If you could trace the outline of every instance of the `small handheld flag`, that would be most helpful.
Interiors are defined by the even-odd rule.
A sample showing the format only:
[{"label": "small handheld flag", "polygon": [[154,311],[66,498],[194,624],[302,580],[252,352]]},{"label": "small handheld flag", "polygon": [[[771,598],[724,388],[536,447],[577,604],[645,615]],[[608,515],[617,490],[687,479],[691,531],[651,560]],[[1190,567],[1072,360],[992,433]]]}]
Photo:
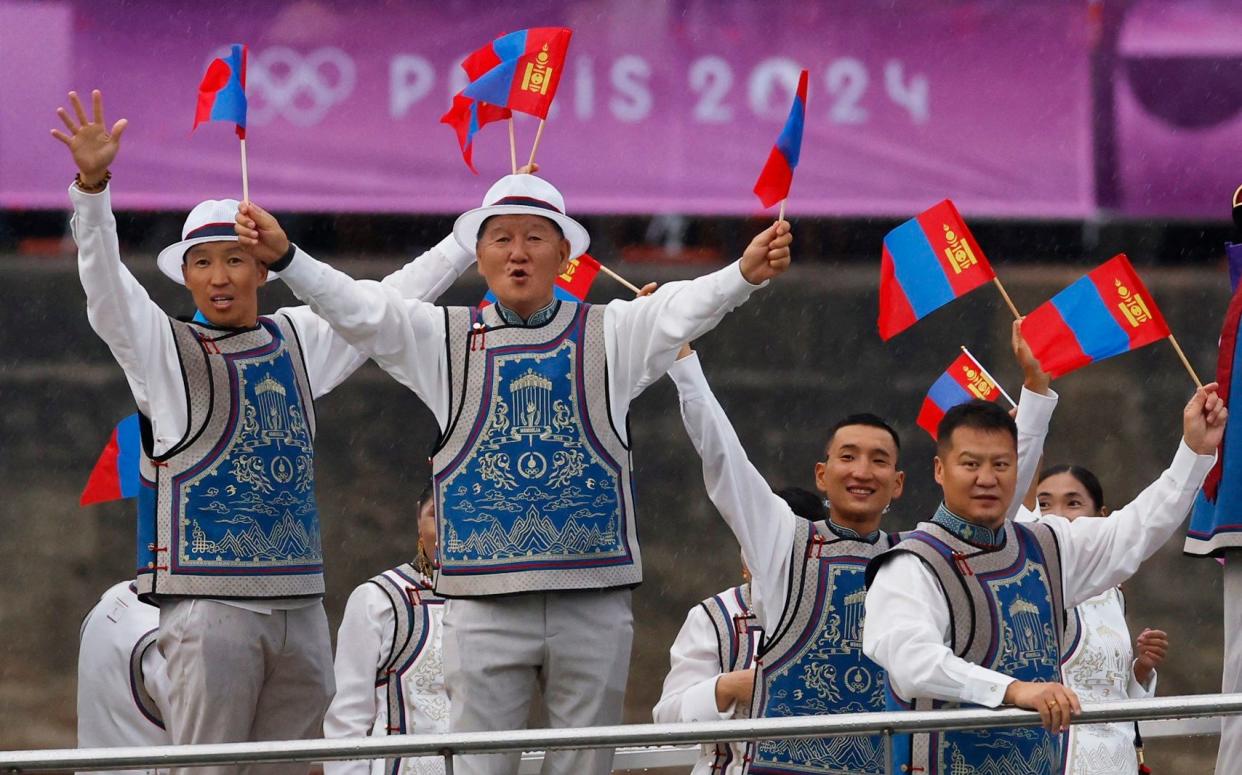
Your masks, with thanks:
[{"label": "small handheld flag", "polygon": [[136,413],[121,420],[113,430],[90,475],[80,498],[80,505],[84,506],[108,501],[136,497],[139,489],[139,462],[141,451],[138,417]]},{"label": "small handheld flag", "polygon": [[883,241],[878,326],[881,338],[886,341],[937,309],[996,278],[993,269],[951,200],[946,199],[889,232]]},{"label": "small handheld flag", "polygon": [[210,64],[199,86],[195,117],[192,131],[202,123],[210,121],[230,121],[236,123],[236,133],[240,140],[245,138],[248,103],[245,92],[247,49],[245,45],[233,44],[227,58],[216,58]]},{"label": "small handheld flag", "polygon": [[248,48],[241,44],[232,44],[228,57],[212,60],[199,86],[195,118],[192,132],[201,123],[209,121],[230,121],[235,123],[235,130],[240,142],[243,201],[249,203],[248,170],[246,147],[246,130],[248,103],[245,91]]},{"label": "small handheld flag", "polygon": [[[554,288],[554,297],[561,300],[580,303],[584,301],[595,279],[603,267],[598,261],[585,252],[580,256],[570,260],[568,270],[556,278]],[[480,304],[481,307],[494,303],[497,299],[489,289]]]},{"label": "small handheld flag", "polygon": [[796,92],[787,120],[753,188],[764,209],[786,199],[789,194],[794,170],[799,162],[806,111],[808,79],[808,70],[803,70],[800,75]]},{"label": "small handheld flag", "polygon": [[482,127],[495,121],[511,118],[511,110],[476,101],[459,92],[453,99],[452,107],[440,119],[440,123],[448,124],[455,130],[464,162],[473,173],[478,174],[472,160],[473,144],[474,137]]},{"label": "small handheld flag", "polygon": [[546,119],[564,69],[564,62],[572,34],[569,28],[531,28],[504,35],[491,43],[491,54],[486,53],[487,47],[473,54],[478,57],[471,66],[489,63],[493,54],[497,60],[492,67],[466,87],[462,94],[472,99],[530,114]]},{"label": "small handheld flag", "polygon": [[1008,395],[999,386],[991,376],[963,346],[963,352],[933,384],[926,395],[917,419],[918,426],[928,432],[935,441],[938,437],[938,427],[945,414],[953,407],[975,399],[995,401],[1003,396],[1008,399]]},{"label": "small handheld flag", "polygon": [[1022,333],[1044,371],[1057,378],[1088,364],[1130,351],[1171,336],[1171,332],[1147,289],[1124,254],[1119,254],[1060,292],[1028,315],[1022,323]]}]

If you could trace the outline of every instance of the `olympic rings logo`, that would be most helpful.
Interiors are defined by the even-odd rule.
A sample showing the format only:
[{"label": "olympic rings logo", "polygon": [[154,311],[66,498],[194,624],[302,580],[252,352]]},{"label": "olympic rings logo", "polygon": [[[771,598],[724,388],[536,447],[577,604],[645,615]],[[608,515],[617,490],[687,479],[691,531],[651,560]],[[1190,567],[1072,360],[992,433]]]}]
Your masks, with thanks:
[{"label": "olympic rings logo", "polygon": [[[308,127],[319,123],[333,106],[344,101],[351,95],[356,84],[356,67],[352,58],[340,48],[329,46],[316,49],[306,55],[284,46],[273,46],[260,51],[250,50],[247,65],[248,125],[265,125],[279,116],[300,127]],[[227,57],[229,48],[224,46],[208,58]]]}]

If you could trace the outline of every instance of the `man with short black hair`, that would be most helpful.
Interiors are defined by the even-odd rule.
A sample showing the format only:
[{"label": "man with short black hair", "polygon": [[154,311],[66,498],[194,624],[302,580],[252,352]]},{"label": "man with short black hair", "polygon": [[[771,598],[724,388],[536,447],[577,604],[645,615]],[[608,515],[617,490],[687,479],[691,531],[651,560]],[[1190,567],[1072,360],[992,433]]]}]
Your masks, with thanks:
[{"label": "man with short black hair", "polygon": [[[796,518],[789,505],[774,495],[748,458],[725,413],[712,394],[695,355],[687,347],[669,373],[678,387],[685,426],[703,461],[704,478],[711,499],[737,537],[752,575],[752,608],[765,635],[757,661],[752,718],[880,711],[884,708],[884,673],[862,650],[864,570],[868,561],[893,546],[895,539],[881,529],[882,516],[904,488],[904,474],[899,467],[900,439],[894,428],[873,413],[850,414],[830,427],[823,460],[814,465],[816,485],[828,498],[828,513],[811,522]],[[751,747],[749,773],[883,773],[883,743],[879,735],[815,739],[760,741]],[[1023,396],[1023,449],[1040,449],[1047,426],[1047,409],[1032,391],[1044,387],[1037,379],[1029,382]],[[1034,478],[1039,454],[1023,456],[1024,478]],[[730,710],[735,697],[724,691],[716,692],[720,713]],[[1019,363],[1029,372],[1025,353],[1019,353]]]},{"label": "man with short black hair", "polygon": [[893,750],[895,772],[1062,773],[1061,734],[1079,709],[1077,697],[1059,682],[1066,610],[1127,578],[1170,537],[1185,517],[1198,488],[1213,463],[1213,453],[1223,433],[1226,411],[1212,384],[1198,390],[1183,411],[1183,439],[1169,469],[1130,504],[1107,518],[1069,521],[1060,517],[1043,517],[1034,522],[1018,523],[1006,519],[1024,486],[1017,483],[1017,430],[1008,414],[992,402],[975,401],[952,408],[941,421],[935,475],[945,497],[935,515],[869,564],[863,651],[887,671],[890,708],[919,710],[966,705],[993,707],[1005,704],[1039,711],[1047,730],[1020,728],[941,732],[898,736]]}]

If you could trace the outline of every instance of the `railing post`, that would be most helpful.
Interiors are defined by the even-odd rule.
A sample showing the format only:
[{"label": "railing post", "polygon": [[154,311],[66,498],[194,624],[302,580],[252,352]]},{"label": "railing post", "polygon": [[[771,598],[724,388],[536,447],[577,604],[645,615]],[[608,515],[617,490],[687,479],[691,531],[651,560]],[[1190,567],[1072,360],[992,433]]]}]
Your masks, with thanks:
[{"label": "railing post", "polygon": [[893,764],[893,732],[889,727],[882,730],[884,745],[884,769],[885,775],[894,775],[892,768]]},{"label": "railing post", "polygon": [[445,775],[454,775],[454,770],[453,755],[450,751],[446,751],[443,755],[445,762]]}]

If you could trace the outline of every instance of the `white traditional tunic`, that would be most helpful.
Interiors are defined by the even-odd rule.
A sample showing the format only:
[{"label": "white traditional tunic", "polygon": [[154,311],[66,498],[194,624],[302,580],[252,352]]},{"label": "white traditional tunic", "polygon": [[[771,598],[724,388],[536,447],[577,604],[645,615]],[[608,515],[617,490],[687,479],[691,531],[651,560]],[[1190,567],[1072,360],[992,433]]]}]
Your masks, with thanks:
[{"label": "white traditional tunic", "polygon": [[[358,586],[349,597],[338,633],[335,665],[336,693],[324,719],[324,736],[328,739],[390,734],[388,684],[377,680],[377,672],[393,658],[396,615],[392,599],[375,583],[369,581]],[[434,734],[448,732],[450,705],[445,689],[441,643],[443,600],[425,606],[427,629],[424,646],[416,651],[409,666],[395,666],[402,674],[405,716],[405,734]],[[381,775],[392,770],[391,761],[359,761],[324,762],[325,775]],[[408,757],[401,760],[400,772],[404,774],[438,775],[444,772],[443,758],[434,757]],[[419,576],[420,588],[429,587],[429,580]]]},{"label": "white traditional tunic", "polygon": [[[1120,589],[1112,588],[1080,604],[1075,611],[1079,621],[1079,642],[1061,666],[1065,684],[1074,690],[1082,703],[1148,698],[1154,695],[1157,677],[1154,671],[1145,686],[1135,679],[1133,646],[1124,614],[1124,599]],[[1134,775],[1138,767],[1134,744],[1135,726],[1129,721],[1115,723],[1071,726],[1066,775]]]},{"label": "white traditional tunic", "polygon": [[[172,740],[164,725],[169,685],[164,669],[164,660],[155,644],[154,636],[158,626],[159,609],[139,601],[130,581],[123,581],[106,590],[82,624],[78,665],[77,712],[78,748],[170,745]],[[157,772],[149,770],[115,770],[126,775]]]},{"label": "white traditional tunic", "polygon": [[[748,717],[748,709],[734,703],[723,711],[718,711],[715,695],[716,680],[723,674],[722,661],[721,635],[704,606],[718,602],[723,608],[722,612],[733,624],[755,618],[730,589],[693,607],[690,611],[670,650],[670,670],[665,679],[661,696],[652,711],[655,723],[699,722]],[[740,775],[743,771],[747,745],[741,742],[729,744],[703,744],[691,775]],[[759,641],[759,629],[755,624],[752,637],[736,638],[748,644],[747,653],[734,660],[746,665],[728,666],[730,670],[750,667]],[[722,771],[718,762],[728,761]]]}]

